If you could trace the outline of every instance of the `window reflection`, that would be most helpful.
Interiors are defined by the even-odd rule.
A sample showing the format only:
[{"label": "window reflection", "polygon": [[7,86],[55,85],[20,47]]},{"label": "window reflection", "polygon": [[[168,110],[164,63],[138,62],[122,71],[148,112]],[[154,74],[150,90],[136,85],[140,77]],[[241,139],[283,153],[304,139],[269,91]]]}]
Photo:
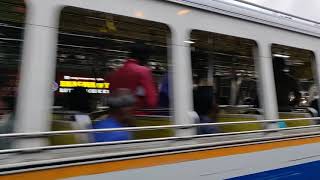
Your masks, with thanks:
[{"label": "window reflection", "polygon": [[207,73],[207,80],[214,84],[214,88],[220,105],[255,105],[254,102],[257,97],[256,84],[257,77],[255,70],[252,49],[255,45],[254,41],[218,34],[211,33],[200,31],[192,31],[191,37],[196,43],[192,45],[192,52],[193,74],[194,76],[198,76],[199,72]]},{"label": "window reflection", "polygon": [[[314,57],[311,51],[295,48],[280,45],[272,45],[273,62],[276,85],[278,104],[280,112],[288,112],[297,110],[300,108],[304,108],[314,106],[315,110],[317,107],[318,91],[315,84],[314,79],[313,61]],[[285,78],[285,82],[281,82],[284,80]]]},{"label": "window reflection", "polygon": [[[139,19],[72,7],[67,7],[63,9],[60,20],[58,51],[55,87],[55,103],[53,127],[54,130],[79,128],[92,128],[87,126],[89,125],[95,128],[133,126],[140,126],[169,124],[170,106],[169,108],[170,100],[169,91],[170,87],[165,85],[171,77],[168,75],[167,48],[167,41],[170,36],[169,28],[163,24]],[[158,137],[163,136],[169,136],[170,133],[159,131],[150,131],[148,132],[137,132],[129,137],[136,138],[148,138],[152,136]],[[119,95],[116,93],[124,91],[128,90],[135,99],[134,107],[127,113],[128,107],[124,105],[128,96]],[[74,114],[87,115],[89,120],[85,126],[80,125]],[[133,116],[130,123],[120,124],[123,114],[130,114]],[[70,142],[64,142],[60,139],[53,139],[54,143],[59,144],[72,143]],[[111,99],[118,99],[112,101],[121,101],[110,103]],[[71,105],[76,103],[78,106]],[[79,140],[77,137],[73,140]]]},{"label": "window reflection", "polygon": [[[249,117],[239,114],[260,114],[258,97],[257,92],[257,77],[254,64],[253,54],[253,48],[256,46],[254,41],[225,35],[201,31],[193,30],[191,34],[191,41],[195,42],[191,44],[192,50],[191,54],[192,58],[192,66],[194,81],[194,108],[200,117],[199,123],[253,120],[259,117]],[[200,129],[198,133],[203,134],[225,131],[230,132],[232,128],[240,131],[251,127],[239,126],[235,128],[225,127],[220,128],[216,127],[210,127],[207,129]],[[234,116],[224,116],[226,115],[236,115]]]},{"label": "window reflection", "polygon": [[[0,0],[0,133],[13,133],[14,130],[15,112],[17,89],[19,82],[19,73],[23,36],[25,13],[25,6],[23,1],[17,0]],[[0,149],[10,148],[11,144],[10,140],[4,139],[0,139]]]}]

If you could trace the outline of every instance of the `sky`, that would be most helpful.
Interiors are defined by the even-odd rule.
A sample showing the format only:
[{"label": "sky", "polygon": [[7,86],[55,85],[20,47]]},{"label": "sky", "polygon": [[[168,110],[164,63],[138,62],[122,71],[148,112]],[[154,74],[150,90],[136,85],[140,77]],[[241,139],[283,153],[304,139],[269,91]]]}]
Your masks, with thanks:
[{"label": "sky", "polygon": [[291,14],[308,19],[315,21],[320,22],[320,12],[319,14],[320,6],[320,0],[246,0],[246,1],[267,7],[273,9]]}]

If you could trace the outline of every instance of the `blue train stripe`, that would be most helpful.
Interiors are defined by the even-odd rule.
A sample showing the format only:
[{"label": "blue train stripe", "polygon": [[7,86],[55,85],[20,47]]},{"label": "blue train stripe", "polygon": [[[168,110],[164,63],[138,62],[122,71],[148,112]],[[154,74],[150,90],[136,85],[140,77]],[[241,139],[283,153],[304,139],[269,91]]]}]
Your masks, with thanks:
[{"label": "blue train stripe", "polygon": [[265,180],[305,180],[319,180],[320,178],[320,161],[316,161],[314,162],[298,165],[272,170],[254,174],[238,177],[232,178],[229,180],[250,180],[254,179]]}]

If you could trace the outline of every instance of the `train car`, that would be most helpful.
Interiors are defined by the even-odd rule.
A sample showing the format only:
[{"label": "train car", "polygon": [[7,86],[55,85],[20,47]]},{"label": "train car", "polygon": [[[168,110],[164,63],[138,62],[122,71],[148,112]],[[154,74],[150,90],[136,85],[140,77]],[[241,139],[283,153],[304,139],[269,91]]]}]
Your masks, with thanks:
[{"label": "train car", "polygon": [[[189,0],[123,0],[119,1],[101,0],[0,0],[0,96],[0,179],[68,179],[72,180],[91,179],[244,179],[317,179],[320,167],[318,150],[319,145],[319,86],[320,32],[318,23],[283,13],[248,4],[244,7],[223,1]],[[130,47],[137,42],[143,42],[149,49],[146,65],[151,69],[155,83],[161,92],[163,78],[168,78],[168,97],[166,105],[139,109],[130,127],[101,129],[91,129],[92,125],[109,115],[108,107],[104,105],[104,99],[109,96],[113,84],[109,82],[110,74],[118,69],[130,55]],[[194,89],[209,86],[214,93],[215,111],[207,114],[209,121],[200,122],[202,116],[197,110],[198,104]],[[128,140],[105,142],[95,142],[92,137],[96,133],[110,133],[117,131],[132,132],[132,138]],[[70,108],[70,94],[78,87],[84,89],[86,94],[90,94],[90,101],[82,95],[72,100],[77,104],[85,104],[87,109],[81,112]],[[210,133],[198,133],[203,126],[216,129]]]}]

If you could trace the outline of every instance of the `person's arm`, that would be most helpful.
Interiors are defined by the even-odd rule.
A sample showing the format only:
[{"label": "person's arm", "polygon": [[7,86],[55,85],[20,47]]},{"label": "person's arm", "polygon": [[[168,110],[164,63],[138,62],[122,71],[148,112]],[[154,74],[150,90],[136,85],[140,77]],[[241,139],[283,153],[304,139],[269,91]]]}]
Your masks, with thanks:
[{"label": "person's arm", "polygon": [[157,91],[152,74],[151,70],[147,70],[142,74],[141,81],[140,83],[143,88],[145,92],[145,102],[147,107],[149,108],[153,108],[157,106],[158,100],[158,95]]}]

